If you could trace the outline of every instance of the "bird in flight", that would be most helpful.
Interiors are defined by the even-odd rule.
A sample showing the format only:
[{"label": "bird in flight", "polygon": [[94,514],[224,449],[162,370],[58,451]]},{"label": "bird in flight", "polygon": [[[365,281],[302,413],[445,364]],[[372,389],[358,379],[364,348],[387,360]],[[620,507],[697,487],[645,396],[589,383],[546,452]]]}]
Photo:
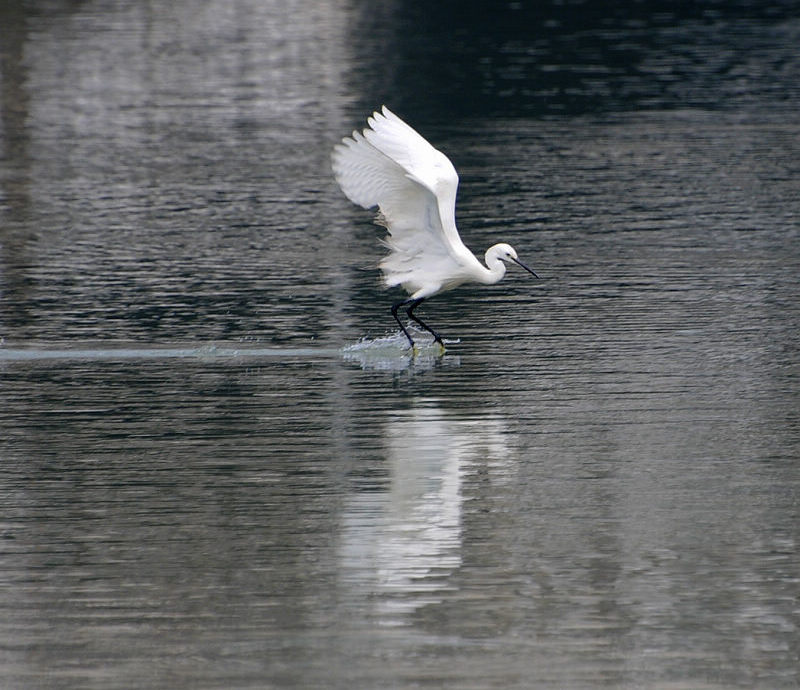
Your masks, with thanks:
[{"label": "bird in flight", "polygon": [[355,131],[335,146],[332,155],[333,174],[344,194],[354,203],[366,209],[378,207],[377,223],[386,227],[388,233],[383,242],[390,251],[379,264],[387,287],[401,286],[410,296],[392,305],[391,312],[415,353],[415,342],[397,314],[402,307],[410,319],[433,335],[434,340],[444,350],[442,337],[413,312],[425,299],[468,282],[490,285],[499,282],[506,273],[506,261],[514,262],[537,278],[535,273],[518,259],[516,251],[507,243],[495,244],[486,251],[484,266],[461,240],[455,222],[455,204],[459,177],[450,160],[384,105],[382,111],[374,113],[367,121],[369,126],[361,132]]}]

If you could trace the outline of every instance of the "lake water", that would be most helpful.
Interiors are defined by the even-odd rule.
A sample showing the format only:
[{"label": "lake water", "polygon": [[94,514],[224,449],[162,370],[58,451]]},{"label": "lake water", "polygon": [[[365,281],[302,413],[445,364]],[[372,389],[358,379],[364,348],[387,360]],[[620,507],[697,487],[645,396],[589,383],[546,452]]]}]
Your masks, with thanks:
[{"label": "lake water", "polygon": [[[269,1],[140,3],[54,1],[0,6],[0,686],[11,689],[248,688],[797,688],[800,656],[800,9],[796,3],[575,3],[470,3]],[[329,167],[330,148],[384,102],[448,154],[462,175],[457,213],[463,239],[478,254],[500,239],[511,243],[542,280],[515,269],[497,287],[469,286],[431,300],[418,311],[450,342],[442,358],[424,344],[418,358],[410,358],[388,310],[401,295],[381,289],[379,229],[337,189]]]}]

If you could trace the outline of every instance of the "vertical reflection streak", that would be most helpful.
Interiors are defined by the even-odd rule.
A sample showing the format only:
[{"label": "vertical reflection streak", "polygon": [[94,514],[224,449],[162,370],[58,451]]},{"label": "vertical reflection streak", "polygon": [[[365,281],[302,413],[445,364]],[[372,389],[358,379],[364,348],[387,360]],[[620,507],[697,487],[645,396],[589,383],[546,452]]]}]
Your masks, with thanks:
[{"label": "vertical reflection streak", "polygon": [[507,463],[505,425],[501,419],[489,416],[477,421],[458,419],[443,411],[435,401],[419,401],[410,410],[390,412],[383,426],[387,481],[377,490],[351,492],[346,502],[342,519],[341,574],[351,597],[370,602],[371,612],[385,624],[403,624],[405,616],[425,605],[439,603],[454,586],[450,576],[462,566],[464,540],[464,486],[476,470],[502,473],[500,466]]}]

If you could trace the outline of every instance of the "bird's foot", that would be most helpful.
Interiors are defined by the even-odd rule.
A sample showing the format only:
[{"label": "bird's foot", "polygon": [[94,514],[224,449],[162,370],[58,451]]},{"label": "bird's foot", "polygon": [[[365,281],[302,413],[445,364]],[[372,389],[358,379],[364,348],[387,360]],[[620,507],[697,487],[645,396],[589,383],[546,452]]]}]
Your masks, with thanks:
[{"label": "bird's foot", "polygon": [[437,352],[438,356],[442,356],[446,353],[446,348],[441,340],[437,340],[434,344],[438,345]]},{"label": "bird's foot", "polygon": [[420,353],[420,352],[418,348],[415,344],[411,344],[411,353],[413,358],[416,358]]}]

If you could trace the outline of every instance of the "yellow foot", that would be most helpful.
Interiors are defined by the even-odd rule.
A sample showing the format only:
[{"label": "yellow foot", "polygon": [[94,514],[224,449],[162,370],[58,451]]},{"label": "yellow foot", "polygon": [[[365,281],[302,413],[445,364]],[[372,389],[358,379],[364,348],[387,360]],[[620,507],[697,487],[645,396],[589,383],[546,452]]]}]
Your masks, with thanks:
[{"label": "yellow foot", "polygon": [[443,356],[446,351],[446,349],[442,342],[437,342],[438,348],[438,354],[439,356]]},{"label": "yellow foot", "polygon": [[412,355],[412,357],[417,357],[419,354],[419,350],[416,345],[412,345],[411,349]]}]

